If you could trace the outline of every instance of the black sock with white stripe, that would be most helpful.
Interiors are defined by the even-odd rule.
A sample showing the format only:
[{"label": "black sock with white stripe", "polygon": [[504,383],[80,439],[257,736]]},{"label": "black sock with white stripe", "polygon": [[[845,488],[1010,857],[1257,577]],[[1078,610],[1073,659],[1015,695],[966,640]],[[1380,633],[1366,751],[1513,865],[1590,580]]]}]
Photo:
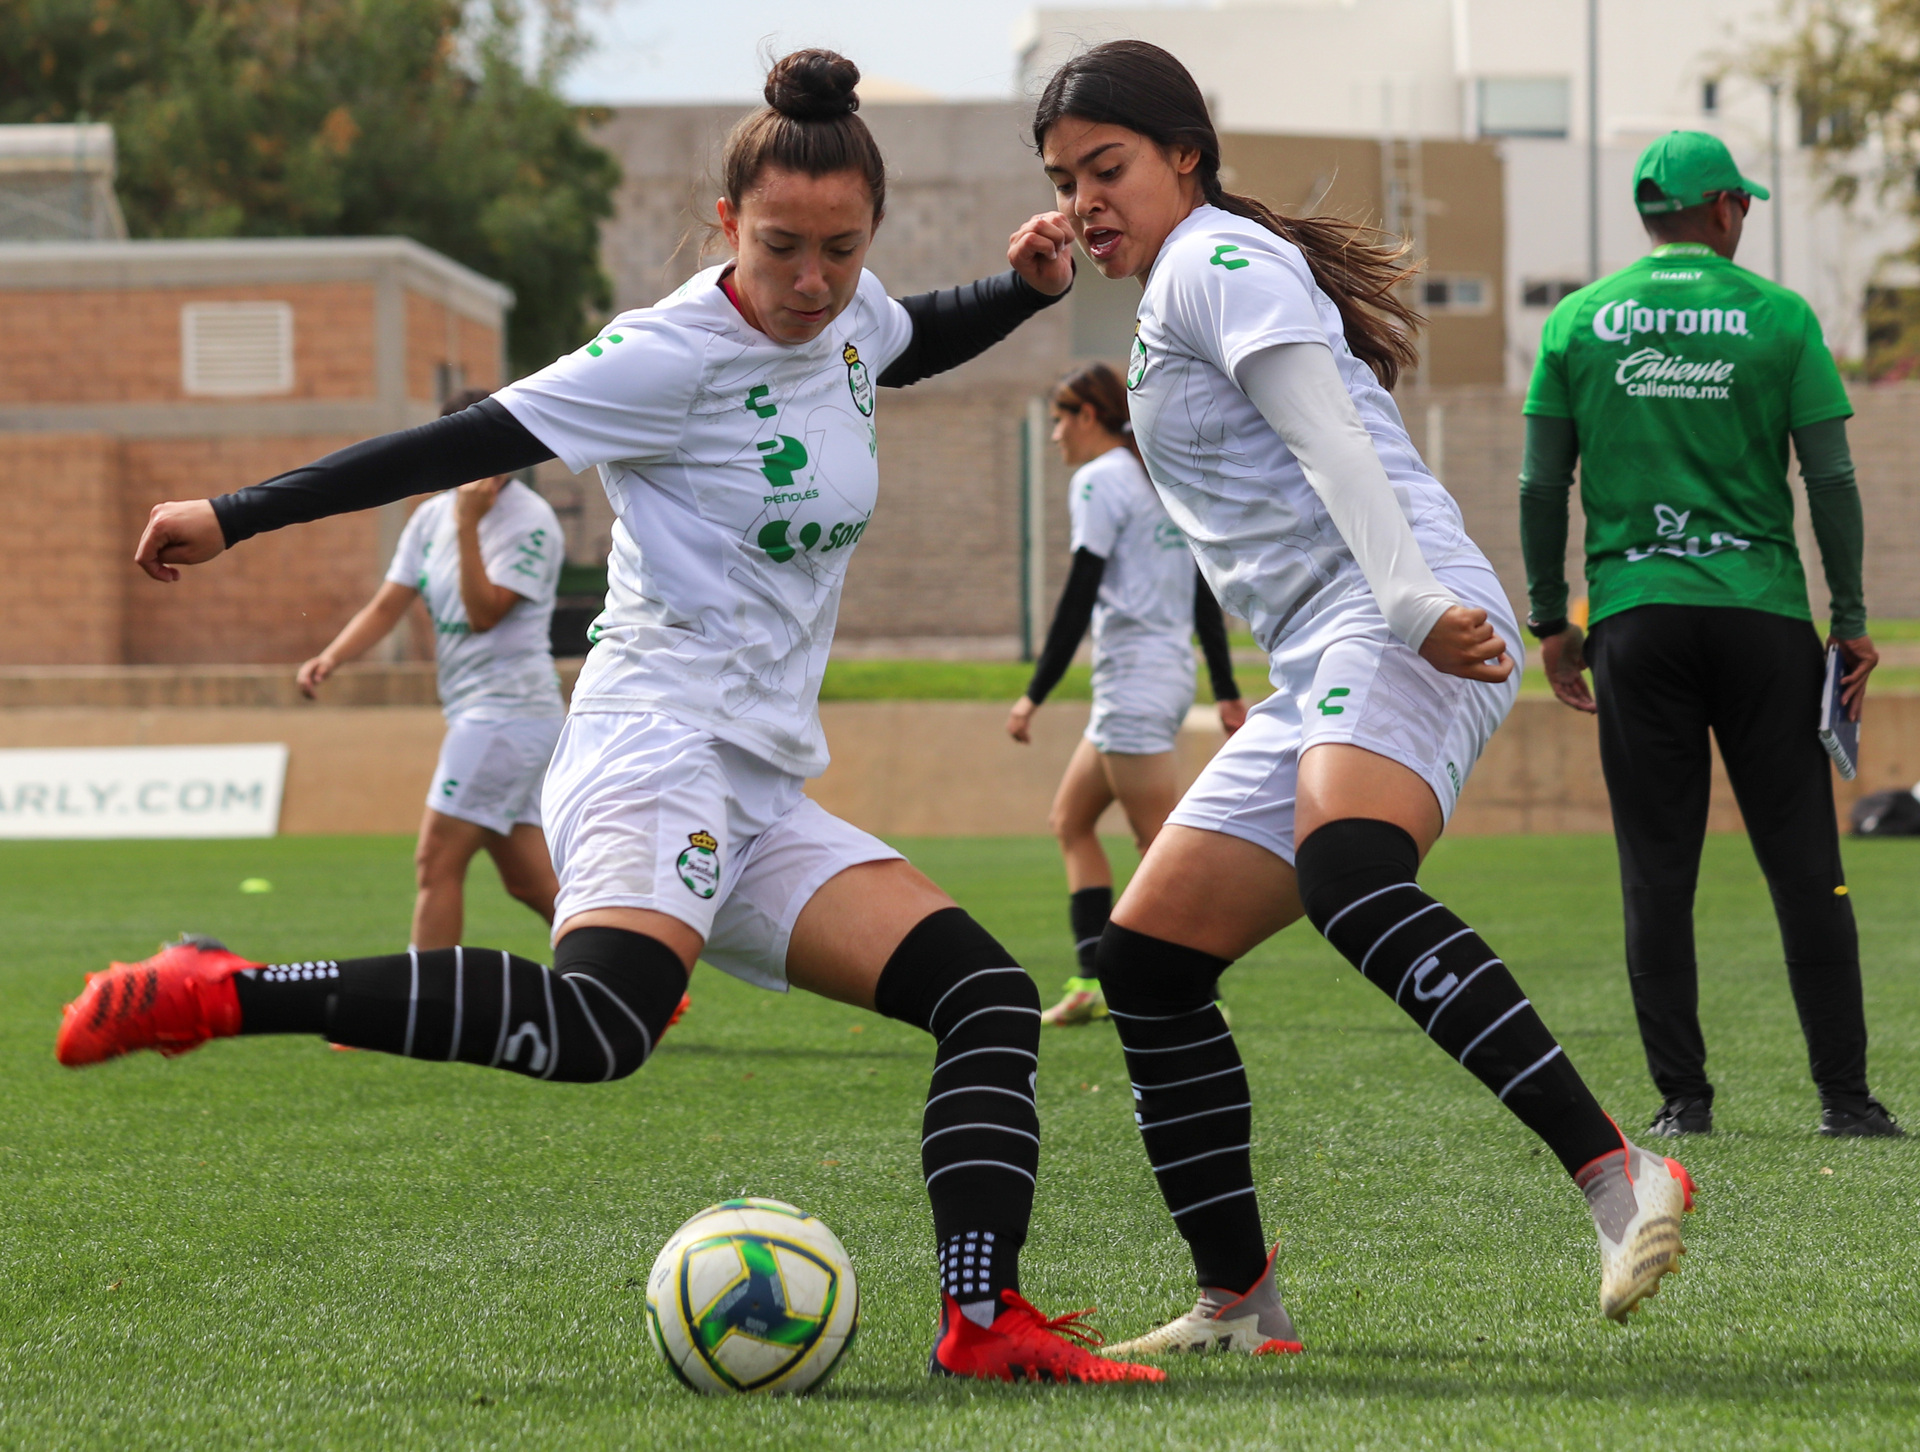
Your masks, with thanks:
[{"label": "black sock with white stripe", "polygon": [[1323,825],[1298,846],[1296,865],[1300,894],[1310,919],[1335,948],[1406,1011],[1439,1046],[1462,1063],[1554,1151],[1571,1175],[1600,1155],[1620,1150],[1621,1137],[1504,965],[1473,930],[1417,886],[1418,850],[1413,838],[1397,825],[1353,817]]},{"label": "black sock with white stripe", "polygon": [[923,1120],[922,1161],[939,1253],[942,1288],[959,1303],[964,1314],[983,1326],[1005,1307],[1000,1292],[1018,1289],[1018,1259],[1030,1223],[1039,1155],[1039,1126],[1034,1100],[1040,1009],[1038,990],[1010,954],[960,908],[933,912],[906,935],[887,963],[874,991],[877,1011],[930,1032],[938,1044]]},{"label": "black sock with white stripe", "polygon": [[596,927],[573,930],[557,945],[553,969],[499,950],[459,947],[361,958],[271,965],[234,976],[244,1033],[317,1033],[343,1045],[429,1060],[467,1062],[554,1081],[600,1082],[630,1075],[649,1057],[685,991],[687,972],[674,952],[654,938],[621,929]]},{"label": "black sock with white stripe", "polygon": [[1081,889],[1070,894],[1069,914],[1080,978],[1097,979],[1097,953],[1100,939],[1110,917],[1113,899],[1112,886],[1100,886]]},{"label": "black sock with white stripe", "polygon": [[1217,980],[1228,961],[1109,923],[1100,945],[1099,968],[1102,985],[1125,1055],[1133,1092],[1136,1122],[1168,1208],[1192,1252],[1198,1284],[1244,1293],[1263,1276],[1267,1259],[1250,1162],[1250,1087],[1232,1035],[1216,1002]]}]

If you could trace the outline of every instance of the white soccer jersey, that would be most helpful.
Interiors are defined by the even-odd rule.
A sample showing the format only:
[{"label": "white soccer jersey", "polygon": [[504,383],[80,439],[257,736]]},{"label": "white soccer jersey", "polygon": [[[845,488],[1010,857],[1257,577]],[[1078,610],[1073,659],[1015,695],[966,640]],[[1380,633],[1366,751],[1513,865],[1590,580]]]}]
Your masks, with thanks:
[{"label": "white soccer jersey", "polygon": [[563,714],[564,708],[551,654],[550,627],[564,546],[560,522],[547,502],[517,479],[504,486],[477,529],[487,579],[524,597],[489,632],[472,633],[460,591],[458,534],[454,490],[437,494],[416,509],[405,526],[386,579],[419,590],[434,624],[440,701],[448,720],[496,721]]},{"label": "white soccer jersey", "polygon": [[1185,537],[1172,522],[1141,465],[1129,449],[1118,446],[1075,470],[1070,483],[1071,549],[1086,549],[1106,560],[1091,623],[1095,669],[1108,660],[1123,666],[1178,657],[1190,660],[1194,597],[1194,566]]},{"label": "white soccer jersey", "polygon": [[655,307],[623,313],[589,345],[493,395],[576,473],[597,464],[615,515],[607,608],[592,627],[595,643],[571,701],[573,712],[656,712],[711,733],[789,772],[816,777],[830,760],[816,708],[848,562],[878,498],[875,380],[911,341],[912,321],[870,273],[863,273],[854,301],[811,344],[779,344],[747,325],[719,285],[723,266],[703,271]]},{"label": "white soccer jersey", "polygon": [[1318,286],[1300,249],[1252,221],[1203,204],[1169,234],[1144,288],[1127,376],[1134,427],[1149,473],[1224,608],[1247,621],[1267,652],[1332,604],[1369,586],[1293,454],[1234,380],[1234,369],[1248,357],[1277,344],[1311,341],[1329,346],[1429,568],[1486,561],[1466,533],[1457,505],[1420,460],[1391,396],[1348,347],[1337,307]]}]

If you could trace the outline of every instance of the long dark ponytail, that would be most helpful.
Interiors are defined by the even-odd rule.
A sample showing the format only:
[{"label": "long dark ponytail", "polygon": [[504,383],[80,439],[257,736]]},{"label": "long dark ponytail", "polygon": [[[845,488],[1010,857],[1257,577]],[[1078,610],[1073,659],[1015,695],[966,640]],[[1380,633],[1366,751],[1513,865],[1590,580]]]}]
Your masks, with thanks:
[{"label": "long dark ponytail", "polygon": [[1196,148],[1200,158],[1196,171],[1206,203],[1254,221],[1301,249],[1317,283],[1339,309],[1348,345],[1389,390],[1419,358],[1414,336],[1425,320],[1397,291],[1418,269],[1407,262],[1411,245],[1388,237],[1374,228],[1336,217],[1287,218],[1255,199],[1226,192],[1220,180],[1221,146],[1202,93],[1186,68],[1165,49],[1140,40],[1117,40],[1098,45],[1064,63],[1046,83],[1032,123],[1035,149],[1043,148],[1047,132],[1064,117],[1125,127],[1165,147],[1180,145]]}]

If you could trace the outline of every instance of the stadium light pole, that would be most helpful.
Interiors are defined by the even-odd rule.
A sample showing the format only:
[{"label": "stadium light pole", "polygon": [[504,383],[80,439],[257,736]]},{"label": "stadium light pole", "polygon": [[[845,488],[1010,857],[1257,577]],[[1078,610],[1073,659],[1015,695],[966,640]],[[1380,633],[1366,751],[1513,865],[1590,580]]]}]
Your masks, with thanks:
[{"label": "stadium light pole", "polygon": [[1598,36],[1599,32],[1599,0],[1587,0],[1587,78],[1588,240],[1588,281],[1596,281],[1601,275],[1600,175],[1600,129]]},{"label": "stadium light pole", "polygon": [[1783,219],[1781,209],[1781,179],[1782,163],[1780,133],[1780,99],[1782,82],[1777,78],[1768,81],[1769,99],[1769,185],[1772,195],[1769,207],[1772,246],[1773,280],[1777,283],[1783,282],[1784,272],[1783,241]]}]

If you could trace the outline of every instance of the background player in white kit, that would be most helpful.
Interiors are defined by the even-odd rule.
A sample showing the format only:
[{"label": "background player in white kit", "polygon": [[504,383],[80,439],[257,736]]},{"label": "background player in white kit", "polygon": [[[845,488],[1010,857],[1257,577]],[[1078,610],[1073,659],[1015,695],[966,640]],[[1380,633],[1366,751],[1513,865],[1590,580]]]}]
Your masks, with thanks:
[{"label": "background player in white kit", "polygon": [[1114,1352],[1300,1349],[1278,1291],[1253,1189],[1249,1084],[1213,987],[1231,961],[1303,915],[1546,1143],[1585,1194],[1601,1242],[1603,1312],[1623,1317],[1674,1268],[1692,1185],[1680,1165],[1631,1146],[1600,1107],[1502,962],[1473,930],[1417,886],[1418,863],[1442,831],[1469,771],[1517,693],[1516,625],[1499,579],[1465,533],[1458,508],[1414,451],[1388,389],[1417,356],[1411,336],[1420,319],[1397,297],[1405,256],[1338,218],[1288,219],[1221,186],[1219,141],[1198,86],[1177,59],[1147,42],[1111,41],[1070,60],[1049,80],[1036,111],[1033,140],[1075,234],[1104,276],[1136,278],[1143,289],[1127,380],[1136,437],[1151,477],[1225,607],[1246,620],[1272,660],[1273,692],[1189,789],[1119,902],[1099,950],[1099,973],[1128,1062],[1138,1126],[1170,1212],[1193,1253],[1202,1295],[1192,1311]]},{"label": "background player in white kit", "polygon": [[1052,806],[1049,824],[1060,843],[1068,879],[1070,924],[1080,971],[1067,981],[1064,998],[1041,1016],[1044,1024],[1069,1027],[1106,1014],[1093,959],[1112,908],[1112,869],[1095,829],[1104,810],[1119,800],[1141,853],[1147,851],[1179,797],[1173,750],[1195,693],[1191,636],[1200,638],[1223,728],[1231,735],[1247,718],[1232,671],[1222,611],[1152,487],[1132,439],[1125,390],[1111,368],[1096,362],[1071,371],[1052,393],[1053,440],[1074,472],[1069,484],[1071,571],[1027,690],[1010,712],[1006,730],[1015,741],[1029,743],[1031,717],[1064,674],[1091,623],[1093,707],[1086,731],[1067,767]]},{"label": "background player in white kit", "polygon": [[[384,583],[332,642],[298,670],[299,687],[310,698],[341,663],[358,658],[390,633],[417,597],[424,601],[434,630],[439,698],[448,726],[427,796],[416,851],[417,892],[409,943],[419,949],[449,948],[462,937],[465,880],[471,861],[483,849],[493,858],[507,892],[552,923],[557,882],[539,819],[540,789],[565,713],[551,652],[550,629],[564,542],[560,523],[549,504],[524,483],[503,475],[471,482],[432,497],[417,507],[403,530]],[[441,415],[457,413],[489,396],[477,388],[450,397]]]},{"label": "background player in white kit", "polygon": [[197,942],[95,976],[66,1014],[56,1052],[74,1067],[146,1047],[179,1052],[226,1033],[317,1033],[347,1045],[571,1081],[620,1080],[644,1063],[669,1023],[696,958],[776,992],[793,986],[914,1024],[937,1041],[920,1149],[939,1262],[939,1319],[930,1370],[964,1377],[1113,1383],[1164,1380],[1158,1370],[1093,1357],[1075,1317],[1046,1319],[1017,1290],[1038,1168],[1038,991],[1004,948],[889,846],[824,812],[802,789],[828,762],[816,705],[849,557],[872,518],[878,491],[876,385],[902,387],[974,357],[1069,289],[1073,239],[1055,218],[1034,218],[1010,240],[1010,273],[896,302],[862,264],[885,209],[886,164],[857,111],[858,68],[833,52],[801,51],[780,60],[766,79],[767,107],[741,119],[725,144],[720,221],[734,260],[700,273],[659,305],[622,314],[586,347],[438,424],[371,441],[232,496],[158,506],[135,558],[161,580],[258,531],[560,456],[576,472],[597,465],[616,514],[608,596],[541,803],[561,884],[552,968],[494,950],[457,948],[276,969]]}]

